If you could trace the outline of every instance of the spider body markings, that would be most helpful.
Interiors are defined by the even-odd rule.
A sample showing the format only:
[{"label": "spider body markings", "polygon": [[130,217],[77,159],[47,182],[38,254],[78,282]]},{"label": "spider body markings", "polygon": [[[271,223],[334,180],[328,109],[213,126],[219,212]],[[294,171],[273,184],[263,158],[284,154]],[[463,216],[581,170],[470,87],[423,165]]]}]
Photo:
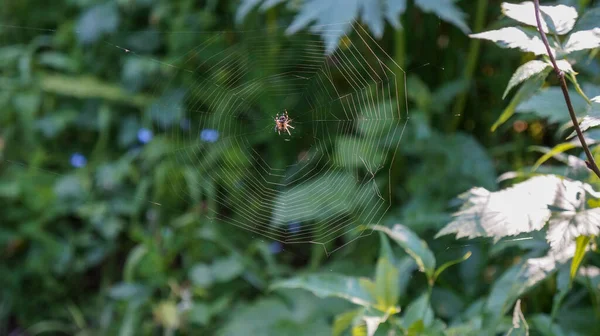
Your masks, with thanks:
[{"label": "spider body markings", "polygon": [[284,115],[283,113],[280,117],[278,113],[274,119],[275,123],[275,127],[274,130],[278,132],[279,136],[281,133],[281,131],[287,131],[290,136],[291,134],[289,130],[290,128],[293,129],[295,128],[290,125],[292,119],[289,118],[287,110],[285,110]]}]

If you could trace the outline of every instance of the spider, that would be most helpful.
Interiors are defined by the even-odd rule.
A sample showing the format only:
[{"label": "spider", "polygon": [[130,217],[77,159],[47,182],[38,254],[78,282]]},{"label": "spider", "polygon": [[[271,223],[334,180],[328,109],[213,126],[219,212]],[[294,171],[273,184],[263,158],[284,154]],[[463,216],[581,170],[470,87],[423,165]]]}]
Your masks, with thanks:
[{"label": "spider", "polygon": [[279,135],[281,131],[287,131],[290,136],[291,134],[288,128],[295,129],[290,124],[292,120],[292,119],[289,118],[287,110],[285,110],[285,113],[280,116],[278,113],[274,119],[275,123],[275,128],[274,130],[278,132]]}]

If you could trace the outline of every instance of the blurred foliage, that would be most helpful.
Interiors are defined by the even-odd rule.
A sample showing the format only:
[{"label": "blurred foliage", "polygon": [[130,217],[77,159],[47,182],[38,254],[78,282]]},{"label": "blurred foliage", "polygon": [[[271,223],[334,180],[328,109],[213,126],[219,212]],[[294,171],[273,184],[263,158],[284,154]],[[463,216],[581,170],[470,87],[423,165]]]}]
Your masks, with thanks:
[{"label": "blurred foliage", "polygon": [[[600,325],[600,273],[597,247],[600,180],[585,169],[578,140],[569,140],[568,114],[532,23],[531,3],[505,5],[498,1],[416,1],[271,1],[65,0],[45,3],[29,0],[4,2],[0,11],[0,335],[174,335],[490,335],[499,334],[588,335]],[[264,64],[255,64],[240,46],[266,47],[273,56],[288,42],[293,54],[301,52],[307,28],[324,38],[323,57],[355,38],[346,23],[333,35],[318,26],[343,22],[364,25],[405,73],[409,118],[403,132],[356,123],[356,133],[379,139],[395,134],[375,149],[350,136],[333,139],[334,154],[327,158],[341,166],[360,167],[352,150],[378,158],[390,154],[399,142],[388,177],[392,186],[389,212],[371,234],[355,241],[349,235],[325,244],[282,244],[231,224],[247,209],[219,207],[215,198],[225,189],[233,201],[245,198],[252,186],[243,185],[247,161],[225,135],[212,128],[196,129],[197,120],[180,121],[186,108],[215,109],[216,115],[230,113],[205,88],[218,88],[216,96],[232,97],[225,82],[233,69],[218,68],[220,54],[226,49],[242,66],[255,65],[245,82],[268,77],[270,68],[302,60],[272,57]],[[545,25],[572,88],[571,96],[596,156],[600,106],[599,8],[584,0],[565,0],[560,7],[544,7]],[[182,163],[177,135],[197,133],[204,143],[222,143],[207,150],[200,164]],[[278,167],[285,167],[289,153],[299,154],[304,146],[301,142],[271,147],[270,139],[257,132],[247,139],[265,155],[275,156]],[[330,200],[341,200],[349,217],[357,204],[343,203],[348,194],[357,193],[350,174],[340,174],[344,187],[327,191]],[[251,109],[272,131],[272,112],[281,108],[263,96]],[[282,203],[291,198],[311,199],[310,182],[280,194]],[[332,205],[322,201],[301,220],[323,220]],[[189,67],[204,67],[203,76],[179,75],[177,67],[186,61]],[[198,178],[210,170],[224,169],[228,178],[217,180]],[[334,184],[330,176],[315,174],[318,185]],[[287,214],[276,212],[272,219],[283,226]],[[206,104],[189,107],[188,94]],[[234,167],[219,166],[220,159],[235,163]],[[481,21],[485,31],[468,28]],[[226,209],[229,217],[211,216]],[[473,240],[457,240],[448,233]]]}]

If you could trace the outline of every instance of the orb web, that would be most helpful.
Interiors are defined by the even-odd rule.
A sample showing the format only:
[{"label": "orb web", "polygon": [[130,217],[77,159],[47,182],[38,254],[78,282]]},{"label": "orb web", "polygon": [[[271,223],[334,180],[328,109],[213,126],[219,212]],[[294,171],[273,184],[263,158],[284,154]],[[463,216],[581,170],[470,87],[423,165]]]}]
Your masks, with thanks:
[{"label": "orb web", "polygon": [[[156,132],[164,134],[172,147],[167,155],[175,164],[167,174],[172,191],[182,200],[205,209],[208,220],[229,224],[267,238],[285,243],[309,243],[326,244],[342,237],[347,242],[370,233],[370,227],[378,223],[391,205],[390,168],[408,118],[405,99],[404,73],[365,29],[355,23],[334,52],[327,55],[322,39],[323,35],[339,33],[340,25],[318,27],[319,35],[307,32],[285,37],[282,29],[274,29],[198,34],[199,44],[177,59],[160,65],[165,69],[153,88],[158,98],[149,111]],[[289,114],[291,128],[277,133],[275,117],[285,112]]]}]

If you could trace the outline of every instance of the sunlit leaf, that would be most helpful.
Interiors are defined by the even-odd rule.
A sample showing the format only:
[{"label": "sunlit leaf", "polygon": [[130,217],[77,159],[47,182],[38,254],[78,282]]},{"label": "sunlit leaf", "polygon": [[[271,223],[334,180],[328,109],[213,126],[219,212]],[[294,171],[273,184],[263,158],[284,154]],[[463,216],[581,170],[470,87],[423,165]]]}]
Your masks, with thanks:
[{"label": "sunlit leaf", "polygon": [[441,230],[435,237],[455,233],[457,238],[493,237],[496,241],[503,237],[510,236],[541,229],[551,217],[551,208],[566,208],[568,203],[581,204],[582,194],[592,188],[588,185],[577,181],[564,180],[554,175],[537,176],[506,189],[495,192],[491,192],[483,188],[475,187],[460,196],[464,203],[460,210],[454,214],[454,220]]},{"label": "sunlit leaf", "polygon": [[503,48],[517,48],[526,52],[532,52],[537,55],[545,55],[547,52],[544,44],[538,34],[527,32],[523,29],[519,27],[506,27],[506,28],[468,35],[472,38],[483,39],[492,41]]},{"label": "sunlit leaf", "polygon": [[358,309],[356,310],[352,310],[341,314],[336,316],[333,323],[333,336],[339,336],[350,327],[355,320],[363,311],[363,309]]},{"label": "sunlit leaf", "polygon": [[565,44],[564,49],[566,53],[571,53],[577,51],[588,49],[592,49],[600,47],[600,28],[593,28],[595,29],[574,32],[570,34]]},{"label": "sunlit leaf", "polygon": [[538,74],[551,65],[543,61],[537,60],[532,60],[520,66],[513,74],[506,88],[502,98],[504,99],[511,89],[519,84],[524,81],[537,74]]},{"label": "sunlit leaf", "polygon": [[415,4],[423,11],[429,13],[433,13],[443,20],[452,24],[460,29],[466,34],[467,34],[471,31],[465,21],[466,14],[455,4],[456,0],[415,0]]},{"label": "sunlit leaf", "polygon": [[[578,16],[576,9],[574,7],[563,5],[558,5],[556,6],[540,6],[542,22],[542,27],[545,33],[549,33],[548,26],[550,26],[553,33],[557,33],[559,35],[563,35],[572,30]],[[525,1],[518,4],[502,3],[502,10],[505,15],[513,19],[525,24],[536,27],[537,25],[534,5],[532,1]]]},{"label": "sunlit leaf", "polygon": [[585,235],[580,235],[576,240],[576,248],[574,256],[572,262],[570,270],[570,280],[572,281],[575,277],[580,266],[587,249],[589,243],[592,237]]},{"label": "sunlit leaf", "polygon": [[532,169],[532,170],[536,170],[545,162],[549,159],[559,154],[569,150],[577,147],[577,145],[573,143],[569,142],[565,142],[567,143],[562,143],[557,145],[537,160]]}]

